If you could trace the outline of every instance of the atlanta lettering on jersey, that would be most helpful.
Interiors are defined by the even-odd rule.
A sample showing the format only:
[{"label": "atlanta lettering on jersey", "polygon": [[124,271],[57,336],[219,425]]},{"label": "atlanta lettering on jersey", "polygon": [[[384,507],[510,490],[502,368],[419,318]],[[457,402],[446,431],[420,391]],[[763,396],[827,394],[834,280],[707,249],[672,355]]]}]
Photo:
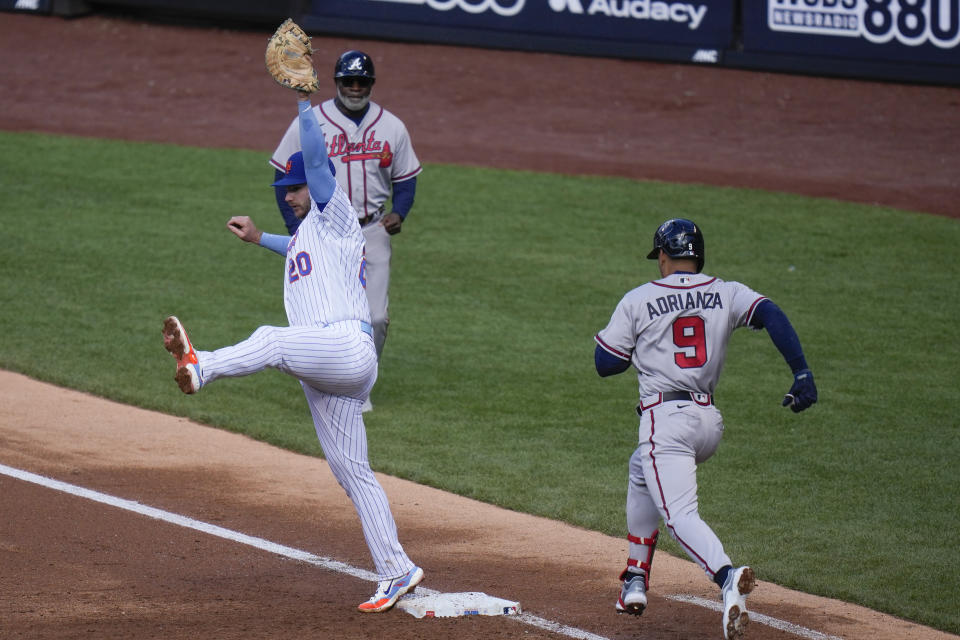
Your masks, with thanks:
[{"label": "atlanta lettering on jersey", "polygon": [[329,144],[328,156],[332,158],[343,156],[342,160],[348,162],[355,160],[376,159],[381,160],[381,166],[388,166],[389,162],[383,165],[383,160],[391,158],[389,143],[375,139],[376,130],[371,130],[364,140],[357,142],[350,142],[345,134],[336,135]]},{"label": "atlanta lettering on jersey", "polygon": [[663,314],[674,312],[697,309],[723,309],[720,293],[698,291],[695,295],[691,292],[671,294],[656,298],[655,303],[647,302],[647,308],[650,319]]}]

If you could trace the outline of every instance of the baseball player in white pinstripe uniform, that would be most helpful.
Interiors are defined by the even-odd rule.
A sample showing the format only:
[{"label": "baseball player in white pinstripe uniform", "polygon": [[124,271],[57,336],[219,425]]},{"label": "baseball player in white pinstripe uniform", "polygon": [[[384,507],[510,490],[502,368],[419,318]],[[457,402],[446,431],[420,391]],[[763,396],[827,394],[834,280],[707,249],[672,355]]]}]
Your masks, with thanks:
[{"label": "baseball player in white pinstripe uniform", "polygon": [[615,610],[640,616],[646,607],[650,573],[661,519],[674,539],[722,590],[724,639],[742,638],[749,621],[745,597],[755,588],[754,570],[748,566],[734,567],[720,540],[698,514],[696,467],[714,454],[725,429],[712,397],[725,361],[727,343],[734,329],[745,326],[766,330],[794,374],[794,382],[782,404],[799,413],[817,401],[817,390],[797,336],[785,314],[773,302],[744,285],[703,274],[704,240],[699,227],[687,219],[670,219],[657,228],[649,258],[658,260],[661,278],[632,289],[619,302],[606,327],[595,336],[595,366],[601,377],[623,372],[633,365],[639,374],[639,443],[630,461],[626,510],[629,547],[628,565],[619,577],[623,582]]},{"label": "baseball player in white pinstripe uniform", "polygon": [[273,367],[298,379],[303,387],[314,421],[316,432],[331,470],[355,505],[380,581],[375,595],[358,607],[361,612],[378,612],[390,609],[401,595],[413,590],[423,577],[423,571],[408,558],[398,539],[397,529],[385,494],[368,463],[366,433],[361,408],[377,378],[377,360],[364,285],[364,240],[354,209],[333,176],[325,148],[323,132],[311,109],[308,94],[298,93],[300,132],[304,150],[289,159],[284,177],[276,183],[287,188],[286,200],[303,222],[292,237],[262,233],[247,216],[231,217],[227,227],[245,242],[254,242],[287,257],[284,270],[284,301],[289,327],[260,326],[246,341],[214,351],[195,351],[180,321],[173,316],[166,318],[163,328],[164,347],[177,359],[176,381],[182,391],[191,395],[219,378],[245,376]]},{"label": "baseball player in white pinstripe uniform", "polygon": [[[324,124],[327,135],[328,155],[336,166],[336,178],[356,210],[366,242],[367,272],[367,294],[378,357],[382,355],[389,323],[388,300],[392,250],[391,237],[401,231],[402,225],[413,205],[418,175],[423,171],[405,125],[398,117],[370,99],[376,76],[372,58],[362,51],[350,50],[341,54],[334,66],[334,80],[338,95],[312,108],[315,116]],[[270,163],[277,171],[282,171],[288,158],[300,149],[299,126],[294,118],[270,159]],[[286,204],[282,193],[278,191],[278,206],[291,235],[296,229],[300,221]],[[389,211],[384,208],[388,200],[392,206]]]}]

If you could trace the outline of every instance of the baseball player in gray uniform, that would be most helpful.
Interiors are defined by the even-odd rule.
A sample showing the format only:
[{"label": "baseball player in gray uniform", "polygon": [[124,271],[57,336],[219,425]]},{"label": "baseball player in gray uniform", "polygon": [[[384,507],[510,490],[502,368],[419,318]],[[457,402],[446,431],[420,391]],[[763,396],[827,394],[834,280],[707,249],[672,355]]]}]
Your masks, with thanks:
[{"label": "baseball player in gray uniform", "polygon": [[174,316],[166,318],[163,327],[164,346],[177,359],[176,381],[182,391],[192,395],[219,378],[245,376],[273,367],[300,380],[314,420],[315,429],[331,470],[354,504],[380,580],[375,595],[358,607],[363,613],[389,610],[400,596],[414,589],[423,577],[423,571],[410,560],[401,546],[389,503],[368,462],[366,433],[361,408],[377,378],[377,360],[365,287],[364,239],[353,207],[331,173],[321,127],[310,108],[309,96],[298,92],[299,126],[304,150],[293,155],[285,166],[285,175],[274,184],[285,188],[287,202],[302,222],[293,237],[262,233],[247,216],[231,217],[227,227],[242,240],[259,244],[284,256],[284,301],[289,327],[262,326],[239,344],[212,351],[195,351],[181,322]]},{"label": "baseball player in gray uniform", "polygon": [[639,373],[639,444],[631,458],[626,508],[629,548],[627,566],[620,576],[623,583],[615,610],[640,616],[646,606],[651,568],[661,518],[672,537],[722,590],[723,604],[722,625],[725,639],[741,638],[749,621],[745,600],[756,584],[754,572],[749,566],[734,567],[718,538],[698,514],[696,466],[709,458],[718,447],[725,426],[712,396],[725,360],[728,341],[733,331],[742,326],[765,329],[793,372],[794,382],[782,404],[799,413],[817,401],[817,390],[797,336],[785,314],[773,302],[744,285],[703,274],[704,242],[700,228],[688,219],[670,219],[657,228],[649,258],[657,260],[661,277],[629,291],[619,302],[607,326],[595,336],[595,367],[601,376],[617,375],[633,365]]},{"label": "baseball player in gray uniform", "polygon": [[[370,306],[374,336],[378,358],[382,353],[389,323],[388,300],[391,254],[391,236],[400,232],[402,224],[413,205],[417,180],[422,168],[413,148],[407,129],[400,119],[370,99],[376,77],[373,60],[364,52],[352,50],[343,53],[334,64],[336,96],[312,108],[316,118],[326,126],[328,154],[336,166],[336,179],[356,210],[366,243],[366,292]],[[281,172],[288,158],[300,148],[299,128],[294,118],[269,162]],[[278,189],[277,197],[278,205],[291,235],[300,223],[286,205],[283,193]],[[391,210],[386,212],[385,205],[392,196]]]}]

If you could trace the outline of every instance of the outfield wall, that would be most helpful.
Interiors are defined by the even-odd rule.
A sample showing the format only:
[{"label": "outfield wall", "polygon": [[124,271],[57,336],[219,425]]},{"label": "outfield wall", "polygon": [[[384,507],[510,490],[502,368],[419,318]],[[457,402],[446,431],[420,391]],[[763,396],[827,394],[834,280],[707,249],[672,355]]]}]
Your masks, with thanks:
[{"label": "outfield wall", "polygon": [[116,9],[207,19],[276,24],[291,16],[310,33],[662,61],[694,63],[739,68],[960,86],[960,0],[104,0],[0,0],[0,8],[56,13],[57,5],[87,5],[91,10]]}]

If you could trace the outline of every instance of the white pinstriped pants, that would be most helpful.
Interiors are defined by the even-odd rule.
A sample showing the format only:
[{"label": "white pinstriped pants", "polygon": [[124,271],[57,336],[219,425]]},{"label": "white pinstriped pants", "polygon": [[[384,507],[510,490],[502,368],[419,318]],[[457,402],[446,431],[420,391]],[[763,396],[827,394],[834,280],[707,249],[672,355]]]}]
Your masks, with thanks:
[{"label": "white pinstriped pants", "polygon": [[[670,534],[711,579],[716,571],[731,562],[716,534],[699,516],[696,471],[697,464],[704,462],[716,451],[723,434],[722,414],[713,406],[699,406],[688,400],[664,403],[642,413],[639,430],[639,445],[630,459],[626,509],[628,532],[638,538],[650,538],[657,529],[661,516]],[[646,561],[650,552],[649,546],[629,542],[629,558]]]},{"label": "white pinstriped pants", "polygon": [[359,329],[359,322],[351,321],[320,327],[259,327],[246,341],[211,352],[197,351],[204,386],[219,378],[245,376],[270,368],[275,368],[300,380],[312,414],[317,435],[330,469],[355,506],[377,573],[381,579],[399,577],[414,567],[398,540],[397,528],[386,496],[369,465],[365,426],[362,417],[362,405],[377,379],[377,358],[373,339]]}]

